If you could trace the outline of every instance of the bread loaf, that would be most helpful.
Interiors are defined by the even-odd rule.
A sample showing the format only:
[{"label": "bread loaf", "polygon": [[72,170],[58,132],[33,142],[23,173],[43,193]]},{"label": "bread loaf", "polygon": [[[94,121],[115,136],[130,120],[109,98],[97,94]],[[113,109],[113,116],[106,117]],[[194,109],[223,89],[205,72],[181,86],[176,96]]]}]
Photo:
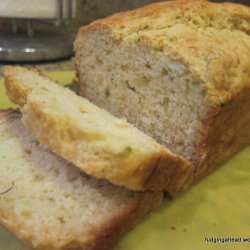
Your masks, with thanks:
[{"label": "bread loaf", "polygon": [[86,175],[66,161],[47,151],[36,142],[21,122],[21,115],[18,111],[6,110],[0,112],[0,164],[1,168],[0,185],[0,223],[16,235],[20,239],[33,249],[46,250],[74,249],[91,250],[110,249],[121,235],[133,226],[147,213],[158,207],[162,200],[162,192],[136,192],[112,185],[105,181],[96,179]]},{"label": "bread loaf", "polygon": [[80,29],[74,44],[75,52],[75,65],[78,76],[78,90],[81,95],[119,117],[124,117],[147,134],[166,146],[173,152],[192,162],[194,166],[194,179],[204,175],[220,163],[227,159],[250,142],[250,36],[250,9],[246,6],[230,3],[213,3],[206,1],[192,0],[181,0],[155,3],[136,10],[119,13],[107,18],[96,21]]},{"label": "bread loaf", "polygon": [[192,179],[192,167],[190,163],[178,156],[173,154],[163,146],[157,143],[152,139],[125,121],[114,117],[107,112],[90,103],[90,102],[44,76],[34,71],[19,67],[7,67],[4,71],[6,91],[10,98],[16,103],[24,106],[22,110],[24,123],[41,143],[45,145],[54,152],[73,163],[83,171],[90,175],[100,178],[106,179],[115,184],[137,190],[144,190],[149,189],[156,190],[160,190],[164,189],[173,195],[185,188]]}]

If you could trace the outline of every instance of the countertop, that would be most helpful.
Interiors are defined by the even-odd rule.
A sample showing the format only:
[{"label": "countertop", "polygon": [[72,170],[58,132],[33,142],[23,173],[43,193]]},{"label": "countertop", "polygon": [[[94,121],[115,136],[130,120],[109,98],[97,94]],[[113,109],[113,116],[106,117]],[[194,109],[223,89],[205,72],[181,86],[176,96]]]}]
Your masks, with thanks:
[{"label": "countertop", "polygon": [[[73,62],[73,61],[70,57],[70,59],[54,61],[52,62],[48,62],[25,64],[9,64],[15,66],[17,65],[27,67],[35,67],[42,71],[69,71],[74,69]],[[9,65],[6,63],[0,63],[0,80],[3,76],[2,77],[2,73],[4,66]]]}]

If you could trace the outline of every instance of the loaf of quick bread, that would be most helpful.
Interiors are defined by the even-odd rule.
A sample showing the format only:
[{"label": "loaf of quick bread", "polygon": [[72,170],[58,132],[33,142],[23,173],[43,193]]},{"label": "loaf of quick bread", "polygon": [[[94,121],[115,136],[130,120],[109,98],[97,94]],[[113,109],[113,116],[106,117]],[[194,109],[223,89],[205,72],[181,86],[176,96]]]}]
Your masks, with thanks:
[{"label": "loaf of quick bread", "polygon": [[6,91],[12,101],[22,106],[23,119],[22,120],[26,126],[37,139],[41,143],[60,156],[73,163],[83,171],[92,176],[99,178],[106,179],[112,183],[136,190],[161,190],[165,189],[169,194],[174,195],[187,187],[192,180],[192,175],[193,169],[192,165],[181,157],[172,153],[167,149],[124,120],[115,117],[64,87],[47,78],[36,71],[20,67],[6,67],[4,71]]},{"label": "loaf of quick bread", "polygon": [[74,44],[75,52],[75,65],[78,77],[78,90],[81,95],[119,117],[123,117],[162,144],[166,145],[171,151],[192,162],[194,166],[194,179],[204,175],[250,142],[250,8],[239,4],[227,3],[213,3],[206,1],[192,0],[188,1],[180,0],[155,3],[136,10],[119,13],[107,18],[96,21],[80,29]]},{"label": "loaf of quick bread", "polygon": [[136,192],[112,185],[106,181],[97,179],[86,175],[70,163],[46,150],[38,144],[21,122],[21,115],[18,111],[10,110],[0,110],[0,164],[1,168],[0,183],[0,223],[13,233],[31,249],[44,250],[103,250],[110,249],[123,233],[139,222],[144,215],[156,208],[161,204],[163,193],[159,191]]}]

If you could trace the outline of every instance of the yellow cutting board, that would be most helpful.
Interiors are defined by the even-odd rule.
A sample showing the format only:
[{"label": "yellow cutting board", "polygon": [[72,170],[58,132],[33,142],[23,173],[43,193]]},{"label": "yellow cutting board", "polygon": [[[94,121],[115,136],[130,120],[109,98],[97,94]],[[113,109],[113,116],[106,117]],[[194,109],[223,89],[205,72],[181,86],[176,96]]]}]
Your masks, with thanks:
[{"label": "yellow cutting board", "polygon": [[[238,250],[250,249],[250,147],[241,152],[213,173],[191,188],[175,200],[165,200],[160,209],[148,216],[138,225],[135,228],[125,235],[115,248],[115,250],[221,250],[219,249],[231,250],[240,249]],[[9,233],[0,227],[0,250],[23,250],[27,249]],[[64,84],[71,82],[74,76],[74,72],[55,72],[47,74],[52,78]],[[6,108],[12,105],[6,98],[2,80],[0,83],[0,108]]]}]

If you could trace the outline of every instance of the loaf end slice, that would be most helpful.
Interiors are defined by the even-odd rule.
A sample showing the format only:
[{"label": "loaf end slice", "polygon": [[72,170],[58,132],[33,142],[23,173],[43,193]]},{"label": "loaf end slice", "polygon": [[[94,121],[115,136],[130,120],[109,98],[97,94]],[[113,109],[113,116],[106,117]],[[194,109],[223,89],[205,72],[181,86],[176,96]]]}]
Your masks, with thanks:
[{"label": "loaf end slice", "polygon": [[36,142],[21,122],[21,113],[13,110],[1,110],[0,115],[0,164],[1,168],[0,187],[0,223],[8,229],[33,249],[46,250],[65,249],[76,249],[89,250],[110,249],[122,234],[133,226],[147,213],[159,207],[163,194],[159,191],[137,192],[112,185],[106,181],[97,179],[86,175],[68,162],[46,150]]},{"label": "loaf end slice", "polygon": [[148,189],[157,190],[164,189],[173,195],[185,188],[192,179],[192,167],[190,163],[182,158],[172,153],[167,149],[128,123],[123,119],[118,119],[101,109],[92,104],[87,100],[77,95],[71,91],[57,84],[39,73],[24,68],[16,67],[6,67],[4,73],[6,90],[11,100],[18,104],[23,105],[23,121],[40,143],[46,146],[54,152],[73,163],[83,171],[90,175],[100,178],[106,179],[115,184],[138,190],[143,190]]}]

